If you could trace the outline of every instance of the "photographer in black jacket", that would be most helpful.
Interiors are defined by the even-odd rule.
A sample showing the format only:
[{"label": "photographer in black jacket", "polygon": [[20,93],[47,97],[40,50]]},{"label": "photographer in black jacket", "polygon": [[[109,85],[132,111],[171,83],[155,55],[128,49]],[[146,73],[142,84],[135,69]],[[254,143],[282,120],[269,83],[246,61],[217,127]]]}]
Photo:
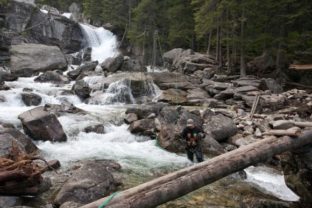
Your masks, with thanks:
[{"label": "photographer in black jacket", "polygon": [[188,119],[186,128],[184,129],[182,133],[182,137],[186,142],[186,150],[188,159],[192,161],[193,163],[194,159],[194,153],[196,157],[196,158],[198,162],[202,162],[203,160],[203,156],[201,144],[201,141],[204,137],[204,132],[199,128],[195,126],[194,121],[193,119]]}]

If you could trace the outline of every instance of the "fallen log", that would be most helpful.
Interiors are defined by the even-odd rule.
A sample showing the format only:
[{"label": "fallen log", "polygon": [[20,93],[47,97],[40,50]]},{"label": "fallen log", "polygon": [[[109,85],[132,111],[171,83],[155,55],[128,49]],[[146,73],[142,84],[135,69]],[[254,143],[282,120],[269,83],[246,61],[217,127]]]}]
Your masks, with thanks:
[{"label": "fallen log", "polygon": [[[242,147],[238,149],[219,156],[207,161],[172,173],[153,180],[122,192],[116,195],[109,203],[106,207],[109,208],[152,208],[182,196],[198,189],[213,182],[233,173],[266,160],[277,154],[304,146],[312,143],[312,131],[308,131],[303,135],[297,138],[285,137],[279,138],[271,137],[249,145]],[[96,208],[111,198],[107,197],[81,207],[82,208]]]},{"label": "fallen log", "polygon": [[293,127],[286,130],[282,129],[277,129],[271,130],[267,132],[266,132],[262,135],[266,135],[283,136],[287,136],[296,137],[300,135],[301,133],[301,129],[298,127]]},{"label": "fallen log", "polygon": [[2,183],[6,181],[11,181],[9,180],[17,179],[22,180],[20,179],[25,179],[29,176],[26,173],[20,170],[10,170],[12,171],[8,171],[0,172],[0,183]]}]

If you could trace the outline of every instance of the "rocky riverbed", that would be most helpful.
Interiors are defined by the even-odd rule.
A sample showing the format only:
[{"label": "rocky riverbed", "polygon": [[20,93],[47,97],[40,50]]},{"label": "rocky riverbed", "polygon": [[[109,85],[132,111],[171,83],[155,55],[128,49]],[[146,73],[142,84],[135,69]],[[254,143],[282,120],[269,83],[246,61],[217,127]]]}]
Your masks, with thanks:
[{"label": "rocky riverbed", "polygon": [[[0,179],[0,207],[16,207],[23,206],[49,208],[53,207],[74,208],[119,191],[129,188],[179,169],[194,165],[186,159],[180,134],[188,119],[192,118],[197,126],[202,126],[206,136],[202,143],[205,154],[205,160],[269,137],[278,137],[285,133],[295,136],[312,129],[312,96],[310,90],[291,88],[277,79],[252,76],[240,77],[236,75],[226,75],[218,70],[213,57],[190,50],[176,49],[167,52],[163,55],[164,67],[147,67],[142,65],[139,60],[120,54],[117,49],[118,44],[114,35],[108,30],[79,24],[72,18],[48,7],[39,8],[32,4],[21,1],[11,1],[6,11],[4,19],[6,27],[2,31],[0,54],[1,61],[0,72],[0,167],[2,172],[9,170],[7,162],[20,162],[21,158],[13,154],[16,147],[23,157],[38,157],[47,160],[48,164],[32,159],[33,170],[44,170],[33,184],[25,183],[29,178]],[[312,197],[311,174],[311,147],[307,146],[299,150],[278,155],[256,166],[234,174],[161,207],[307,207],[311,202]],[[39,27],[33,27],[41,20],[49,20]],[[25,170],[21,165],[13,170],[20,171]],[[17,35],[29,29],[26,36]],[[12,195],[9,191],[20,190]],[[22,18],[21,14],[25,14],[28,18]]]}]

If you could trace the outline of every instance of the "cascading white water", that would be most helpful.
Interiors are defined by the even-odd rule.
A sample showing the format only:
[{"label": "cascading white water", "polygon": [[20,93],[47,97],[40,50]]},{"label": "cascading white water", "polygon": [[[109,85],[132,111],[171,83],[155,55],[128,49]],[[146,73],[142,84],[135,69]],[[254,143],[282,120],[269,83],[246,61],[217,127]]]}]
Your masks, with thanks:
[{"label": "cascading white water", "polygon": [[294,193],[289,189],[285,183],[284,176],[278,173],[273,169],[266,167],[250,167],[246,169],[245,170],[245,171],[247,175],[247,181],[252,183],[256,185],[261,189],[268,193],[273,195],[283,200],[288,201],[298,201],[300,198]]},{"label": "cascading white water", "polygon": [[[41,150],[45,152],[45,156],[49,159],[59,159],[64,166],[73,161],[88,159],[112,159],[122,164],[123,168],[134,170],[139,172],[144,171],[148,171],[154,168],[181,167],[190,164],[184,156],[180,156],[165,151],[157,147],[156,143],[157,142],[144,137],[132,135],[128,130],[128,125],[123,125],[119,126],[112,124],[114,119],[117,122],[124,117],[125,106],[110,106],[83,104],[76,106],[90,113],[86,115],[68,115],[60,117],[59,119],[66,133],[69,137],[68,142],[64,143],[38,142],[38,145]],[[86,126],[102,123],[105,127],[106,134],[88,133],[84,133],[83,130]]]},{"label": "cascading white water", "polygon": [[131,104],[135,104],[135,99],[133,96],[130,86],[130,81],[125,79],[113,83],[111,84],[103,95],[101,103],[105,104],[124,103]]},{"label": "cascading white water", "polygon": [[[140,102],[144,98],[150,101],[154,101],[161,93],[161,90],[150,80],[138,80],[122,79],[118,81],[111,83],[105,91],[103,88],[105,87],[100,83],[101,77],[93,77],[91,78],[87,78],[83,79],[96,91],[91,95],[91,99],[89,100],[89,104],[97,104],[97,105],[101,104],[105,105],[106,104],[137,104],[137,98]],[[135,83],[134,85],[139,85],[135,87],[131,86]],[[104,90],[106,93],[101,92]]]},{"label": "cascading white water", "polygon": [[113,33],[107,30],[102,27],[97,28],[93,26],[85,24],[80,24],[80,25],[87,40],[89,48],[90,47],[92,47],[92,51],[91,58],[94,61],[99,61],[99,63],[101,63],[108,58],[116,56],[118,52],[117,48],[118,44],[116,37]]}]

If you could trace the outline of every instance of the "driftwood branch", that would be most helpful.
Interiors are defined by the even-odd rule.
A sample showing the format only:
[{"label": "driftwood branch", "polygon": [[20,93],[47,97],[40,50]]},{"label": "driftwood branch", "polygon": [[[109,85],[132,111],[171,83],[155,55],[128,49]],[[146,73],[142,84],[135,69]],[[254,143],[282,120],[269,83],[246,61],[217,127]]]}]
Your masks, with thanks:
[{"label": "driftwood branch", "polygon": [[301,129],[298,127],[293,127],[286,130],[280,129],[269,130],[271,131],[269,131],[264,133],[264,135],[268,135],[281,136],[287,136],[296,137],[300,135],[301,133]]}]

